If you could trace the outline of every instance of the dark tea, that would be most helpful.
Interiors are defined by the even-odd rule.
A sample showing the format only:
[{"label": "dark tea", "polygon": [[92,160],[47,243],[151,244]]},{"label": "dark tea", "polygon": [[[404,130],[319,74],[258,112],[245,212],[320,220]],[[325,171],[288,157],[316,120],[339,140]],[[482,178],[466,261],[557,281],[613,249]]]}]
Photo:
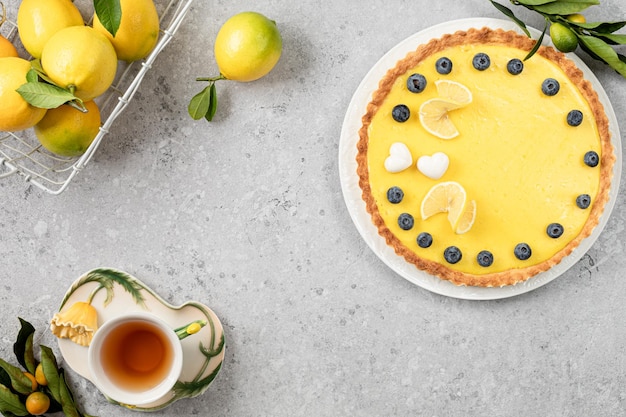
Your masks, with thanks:
[{"label": "dark tea", "polygon": [[167,337],[160,328],[146,321],[137,320],[121,324],[116,328],[112,330],[102,344],[101,353],[101,362],[104,370],[111,382],[120,388],[129,391],[140,392],[154,388],[165,379],[172,365],[174,353]]}]

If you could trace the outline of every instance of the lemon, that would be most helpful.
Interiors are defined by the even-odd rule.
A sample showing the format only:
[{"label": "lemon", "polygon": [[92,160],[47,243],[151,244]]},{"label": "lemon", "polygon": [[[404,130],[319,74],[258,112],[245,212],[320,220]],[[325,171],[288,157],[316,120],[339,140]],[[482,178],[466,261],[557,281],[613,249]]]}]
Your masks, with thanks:
[{"label": "lemon", "polygon": [[458,183],[453,181],[437,183],[428,191],[421,204],[421,216],[424,221],[434,215],[440,213],[448,213],[448,219],[451,225],[455,227],[465,207],[467,198],[465,189]]},{"label": "lemon", "polygon": [[32,106],[26,102],[16,90],[22,85],[26,83],[26,74],[30,70],[31,66],[30,62],[21,58],[15,57],[4,57],[0,59],[0,131],[17,131],[26,129],[32,127],[44,117],[46,110]]},{"label": "lemon", "polygon": [[94,29],[104,34],[112,43],[119,59],[125,61],[130,62],[145,58],[154,48],[158,40],[159,32],[159,17],[155,6],[153,0],[121,0],[120,4],[122,12],[120,26],[114,38],[101,23],[97,16],[94,13],[93,25]]},{"label": "lemon", "polygon": [[586,19],[584,15],[577,13],[573,14],[571,14],[566,16],[566,19],[569,21],[576,23],[586,23]]},{"label": "lemon", "polygon": [[217,35],[214,48],[216,62],[221,73],[226,79],[245,82],[257,80],[270,72],[279,60],[282,52],[282,39],[275,22],[256,12],[243,12],[233,16],[226,21],[220,29]]},{"label": "lemon", "polygon": [[569,28],[561,23],[556,22],[551,24],[550,29],[550,36],[554,45],[559,51],[564,52],[571,52],[575,50],[578,44],[578,39],[575,33]]},{"label": "lemon", "polygon": [[113,46],[105,36],[91,27],[83,26],[76,26],[63,29],[56,33],[45,45],[41,57],[41,64],[46,74],[56,85],[70,90],[78,97],[85,101],[91,100],[105,92],[112,83],[115,77],[117,68],[117,57]]},{"label": "lemon", "polygon": [[98,134],[101,122],[100,113],[98,107],[94,101],[83,102],[88,112],[82,112],[68,105],[63,105],[57,108],[50,109],[39,123],[34,126],[34,130],[37,137],[44,148],[58,155],[70,157],[78,156],[84,153]]},{"label": "lemon", "polygon": [[470,90],[464,85],[458,82],[449,80],[436,80],[435,83],[436,87],[439,97],[459,104],[463,106],[472,103],[472,94]]},{"label": "lemon", "polygon": [[71,0],[22,0],[17,15],[18,32],[23,45],[28,52],[35,58],[40,58],[45,44],[55,33],[64,28],[71,26],[80,26],[84,25],[82,17],[78,9]]},{"label": "lemon", "polygon": [[419,113],[419,119],[424,129],[435,136],[444,139],[451,139],[459,135],[459,131],[449,117],[449,112],[462,107],[459,103],[439,98],[435,98],[426,101],[420,106]]},{"label": "lemon", "polygon": [[18,53],[15,47],[8,39],[1,35],[0,36],[0,57],[18,57]]},{"label": "lemon", "polygon": [[41,415],[45,413],[49,409],[50,405],[50,399],[45,393],[37,391],[30,394],[25,401],[25,405],[28,412],[33,415]]},{"label": "lemon", "polygon": [[36,368],[35,373],[35,377],[38,384],[42,386],[47,386],[48,382],[43,370],[43,364],[39,363]]},{"label": "lemon", "polygon": [[459,234],[463,234],[469,231],[473,225],[475,221],[476,215],[476,204],[475,200],[468,200],[458,220],[454,226],[455,233]]},{"label": "lemon", "polygon": [[31,382],[31,391],[35,391],[37,389],[38,385],[38,384],[34,375],[28,372],[23,372],[23,373]]}]

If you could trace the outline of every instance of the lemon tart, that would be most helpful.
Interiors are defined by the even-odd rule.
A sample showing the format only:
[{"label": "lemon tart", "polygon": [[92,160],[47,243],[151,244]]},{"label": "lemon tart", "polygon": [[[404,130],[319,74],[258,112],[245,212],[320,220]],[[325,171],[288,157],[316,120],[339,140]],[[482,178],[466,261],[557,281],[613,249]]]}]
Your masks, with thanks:
[{"label": "lemon tart", "polygon": [[483,28],[455,32],[420,45],[384,74],[372,96],[362,120],[357,147],[357,172],[363,200],[375,226],[396,253],[420,269],[458,285],[490,287],[513,285],[550,269],[576,248],[595,228],[608,200],[615,157],[611,141],[608,119],[596,92],[573,62],[551,47],[542,46],[530,59],[523,60],[536,42],[513,31]]}]

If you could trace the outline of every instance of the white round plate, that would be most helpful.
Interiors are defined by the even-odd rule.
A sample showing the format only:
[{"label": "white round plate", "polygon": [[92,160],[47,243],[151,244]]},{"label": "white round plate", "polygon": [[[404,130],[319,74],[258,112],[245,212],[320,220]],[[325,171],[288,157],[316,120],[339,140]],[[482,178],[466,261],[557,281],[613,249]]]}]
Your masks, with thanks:
[{"label": "white round plate", "polygon": [[[524,282],[515,285],[493,288],[458,286],[422,271],[398,256],[378,233],[361,197],[362,191],[358,183],[356,156],[357,152],[358,132],[361,126],[361,120],[373,92],[377,89],[379,81],[390,68],[421,44],[455,31],[486,27],[513,30],[523,33],[515,23],[507,20],[484,18],[470,18],[447,22],[428,28],[413,35],[398,44],[389,51],[371,68],[358,87],[348,107],[342,128],[339,150],[339,172],[344,199],[351,217],[362,237],[368,245],[381,260],[397,273],[414,284],[438,294],[462,299],[477,300],[490,300],[516,296],[540,287],[557,278],[577,262],[589,250],[600,234],[606,224],[615,204],[620,182],[622,160],[620,134],[616,116],[606,93],[595,76],[582,60],[572,53],[566,55],[580,68],[596,90],[607,114],[616,158],[613,170],[613,179],[608,203],[598,225],[590,236],[584,240],[571,254],[555,267]],[[541,32],[529,27],[534,39],[538,39]],[[551,44],[547,35],[544,39],[544,44]]]}]

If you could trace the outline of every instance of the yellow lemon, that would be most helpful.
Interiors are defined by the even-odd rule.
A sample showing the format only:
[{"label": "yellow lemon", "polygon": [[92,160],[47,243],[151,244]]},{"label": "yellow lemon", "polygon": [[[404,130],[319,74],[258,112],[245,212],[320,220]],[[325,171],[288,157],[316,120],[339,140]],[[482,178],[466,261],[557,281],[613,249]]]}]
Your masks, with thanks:
[{"label": "yellow lemon", "polygon": [[446,212],[448,214],[451,224],[455,225],[465,206],[466,198],[466,193],[464,188],[459,183],[452,181],[435,184],[428,192],[421,203],[421,216],[423,221],[436,214]]},{"label": "yellow lemon", "polygon": [[15,57],[4,57],[0,59],[0,131],[17,131],[26,129],[32,127],[44,117],[46,110],[32,106],[26,102],[16,90],[22,85],[26,83],[26,74],[30,70],[31,66],[30,62],[21,58]]},{"label": "yellow lemon", "polygon": [[38,385],[38,384],[34,375],[28,372],[23,372],[23,373],[31,382],[31,391],[35,391],[37,389]]},{"label": "yellow lemon", "polygon": [[27,51],[35,58],[40,58],[44,45],[55,33],[64,28],[71,26],[80,26],[84,25],[82,17],[78,9],[71,0],[22,0],[17,15],[18,32],[22,43]]},{"label": "yellow lemon", "polygon": [[84,26],[75,26],[60,30],[45,44],[41,58],[41,64],[46,74],[56,85],[74,92],[76,96],[83,100],[88,101],[104,93],[110,86],[115,78],[117,67],[117,56],[111,43],[104,35],[90,27]]},{"label": "yellow lemon", "polygon": [[47,386],[48,382],[43,370],[43,366],[40,362],[36,367],[35,376],[36,380],[39,385],[43,386]]},{"label": "yellow lemon", "polygon": [[475,200],[466,201],[466,205],[454,227],[455,233],[459,234],[463,234],[469,231],[473,225],[475,221],[476,215],[476,204]]},{"label": "yellow lemon", "polygon": [[473,98],[470,90],[464,85],[458,82],[449,80],[436,80],[435,83],[438,94],[443,99],[452,101],[461,105],[466,105],[471,103]]},{"label": "yellow lemon", "polygon": [[576,14],[571,14],[566,16],[566,19],[571,22],[578,23],[586,23],[586,19],[585,16],[579,13],[574,13]]},{"label": "yellow lemon", "polygon": [[8,39],[3,36],[0,35],[0,57],[18,57],[18,53],[15,47]]},{"label": "yellow lemon", "polygon": [[119,59],[125,61],[129,62],[145,58],[155,48],[159,35],[159,17],[155,6],[153,0],[120,0],[122,15],[119,28],[114,37],[103,26],[95,13],[92,27],[107,36],[113,45]]},{"label": "yellow lemon", "polygon": [[253,81],[262,77],[271,71],[279,60],[282,50],[282,39],[275,22],[257,12],[244,12],[235,15],[228,19],[220,29],[217,35],[214,49],[216,62],[222,75],[229,80],[242,81]]},{"label": "yellow lemon", "polygon": [[442,139],[451,139],[459,135],[459,131],[449,117],[449,112],[462,107],[462,105],[448,100],[436,98],[425,101],[420,107],[419,112],[419,120],[426,131]]},{"label": "yellow lemon", "polygon": [[50,398],[43,392],[38,391],[30,394],[27,398],[25,402],[25,406],[28,412],[33,415],[41,415],[45,413],[49,409],[50,405]]},{"label": "yellow lemon", "polygon": [[34,128],[35,134],[44,148],[58,155],[72,157],[78,156],[84,153],[98,134],[101,123],[100,113],[98,107],[94,101],[83,102],[88,112],[83,112],[69,105],[65,105],[49,110],[44,117]]}]

